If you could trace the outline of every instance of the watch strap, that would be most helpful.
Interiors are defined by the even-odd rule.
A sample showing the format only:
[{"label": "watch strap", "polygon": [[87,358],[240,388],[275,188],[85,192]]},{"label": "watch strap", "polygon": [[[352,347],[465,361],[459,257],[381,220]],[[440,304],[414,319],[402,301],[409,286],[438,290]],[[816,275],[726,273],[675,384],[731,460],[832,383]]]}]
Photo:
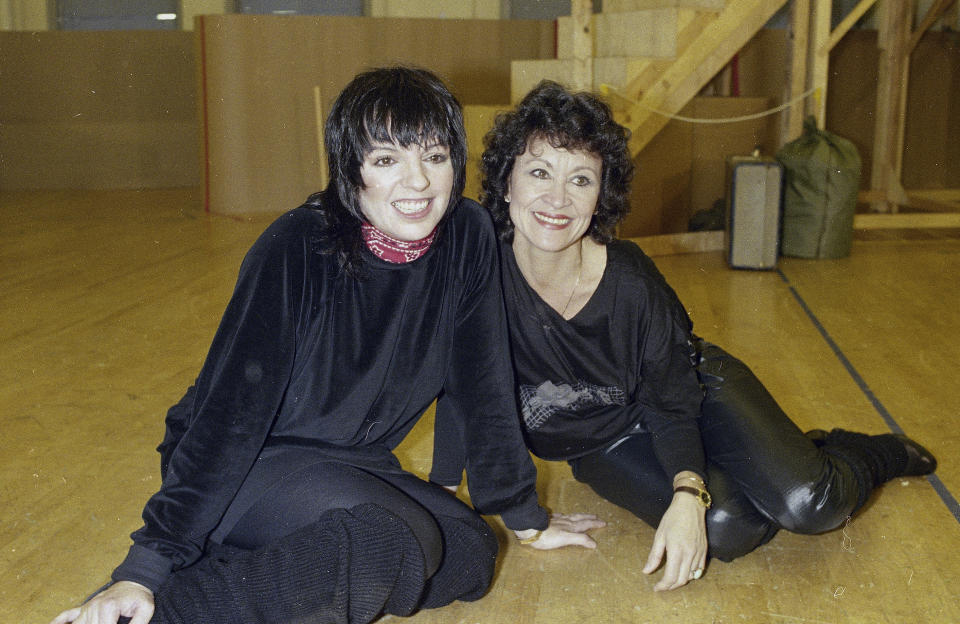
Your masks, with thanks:
[{"label": "watch strap", "polygon": [[685,492],[694,495],[699,503],[706,508],[710,508],[711,504],[711,498],[707,490],[688,486],[678,486],[674,488],[674,492]]}]

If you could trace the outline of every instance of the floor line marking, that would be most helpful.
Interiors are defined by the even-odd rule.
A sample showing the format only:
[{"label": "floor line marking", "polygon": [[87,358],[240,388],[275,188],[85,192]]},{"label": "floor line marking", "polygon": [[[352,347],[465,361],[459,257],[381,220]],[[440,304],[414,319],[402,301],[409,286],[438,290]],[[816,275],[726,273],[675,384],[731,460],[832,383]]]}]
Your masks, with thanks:
[{"label": "floor line marking", "polygon": [[[782,270],[778,268],[776,272],[787,286],[793,296],[823,338],[875,409],[894,433],[905,433],[893,417],[872,391],[868,385],[836,343]],[[960,523],[960,504],[935,473],[926,477],[956,520]]]}]

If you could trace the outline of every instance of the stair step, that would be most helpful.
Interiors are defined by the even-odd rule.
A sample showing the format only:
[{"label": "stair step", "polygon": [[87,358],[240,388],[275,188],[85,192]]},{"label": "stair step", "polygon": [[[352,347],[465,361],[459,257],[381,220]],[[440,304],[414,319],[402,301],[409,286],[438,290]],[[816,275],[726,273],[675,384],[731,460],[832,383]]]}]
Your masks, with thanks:
[{"label": "stair step", "polygon": [[603,13],[609,13],[672,7],[694,9],[706,11],[720,11],[724,8],[725,0],[603,0]]},{"label": "stair step", "polygon": [[[686,15],[681,18],[680,13],[693,14],[693,11],[674,8],[667,8],[615,13],[604,13],[594,14],[592,18],[593,38],[593,57],[645,57],[668,58],[675,56],[677,49],[677,34],[681,21],[692,19],[692,15]],[[573,58],[573,21],[571,17],[565,16],[557,19],[557,58],[563,59]]]},{"label": "stair step", "polygon": [[[634,56],[608,56],[593,58],[593,90],[598,93],[603,85],[608,85],[628,98],[637,99],[673,64],[673,58],[665,58]],[[549,79],[564,83],[573,75],[573,59],[564,59],[520,61],[511,62],[511,101],[515,103],[542,79]],[[712,12],[682,10],[678,12],[677,54],[682,54],[717,18],[717,14]],[[617,106],[615,100],[612,105]]]},{"label": "stair step", "polygon": [[[543,60],[515,61],[511,62],[511,101],[515,104],[541,80],[548,79],[570,86],[569,81],[574,72],[574,59],[545,59]],[[592,59],[593,65],[593,91],[599,92],[601,85],[609,85],[617,89],[621,89],[637,77],[649,72],[651,68],[661,68],[669,65],[670,61],[629,57],[605,57]]]},{"label": "stair step", "polygon": [[[637,59],[630,66],[626,81],[622,83],[606,83],[618,88],[626,93],[630,98],[639,98],[643,92],[650,88],[654,83],[672,64],[674,60],[654,59]],[[692,18],[688,21],[682,20],[677,39],[678,55],[682,55],[688,48],[717,18],[717,14],[710,12],[693,12]]]},{"label": "stair step", "polygon": [[628,85],[625,91],[628,97],[638,100],[638,104],[622,116],[623,121],[632,131],[630,142],[632,154],[637,154],[667,122],[665,118],[652,112],[656,110],[675,113],[699,91],[749,40],[789,0],[738,0],[725,6],[724,10],[716,15],[716,20],[698,35],[692,37],[684,52],[655,80],[645,90],[634,84]]},{"label": "stair step", "polygon": [[[659,59],[649,59],[630,57],[606,57],[593,59],[593,92],[600,92],[603,86],[607,86],[627,97],[636,97],[636,92],[626,92],[626,85],[631,85],[636,89],[637,85],[648,85],[653,83],[665,69],[669,68],[671,61]],[[569,86],[570,76],[574,75],[574,61],[570,58],[549,60],[515,61],[511,62],[511,102],[515,104],[544,78]]]}]

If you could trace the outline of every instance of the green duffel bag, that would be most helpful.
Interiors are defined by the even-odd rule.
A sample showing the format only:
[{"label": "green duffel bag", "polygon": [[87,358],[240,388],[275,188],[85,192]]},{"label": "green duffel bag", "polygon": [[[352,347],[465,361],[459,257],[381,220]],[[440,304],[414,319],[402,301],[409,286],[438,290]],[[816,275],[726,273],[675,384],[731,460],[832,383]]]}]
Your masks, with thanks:
[{"label": "green duffel bag", "polygon": [[815,117],[811,116],[805,120],[803,136],[783,146],[776,156],[783,166],[785,173],[781,255],[805,258],[838,258],[848,256],[852,246],[853,224],[861,173],[861,157],[852,142],[827,131],[818,129]]}]

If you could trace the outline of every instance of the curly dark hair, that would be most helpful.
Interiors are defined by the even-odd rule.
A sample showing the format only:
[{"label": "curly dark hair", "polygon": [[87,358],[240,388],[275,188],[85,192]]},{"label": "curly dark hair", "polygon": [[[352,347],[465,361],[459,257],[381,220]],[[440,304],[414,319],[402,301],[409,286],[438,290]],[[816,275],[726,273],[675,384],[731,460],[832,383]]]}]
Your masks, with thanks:
[{"label": "curly dark hair", "polygon": [[454,180],[448,207],[440,226],[463,193],[467,153],[466,137],[460,103],[436,75],[421,68],[394,66],[374,69],[358,74],[339,94],[326,121],[324,138],[328,161],[329,183],[324,190],[310,196],[305,203],[325,216],[319,243],[320,252],[336,254],[341,268],[354,277],[362,275],[362,242],[361,225],[365,218],[360,209],[359,192],[364,186],[361,171],[363,159],[375,142],[395,143],[405,148],[413,144],[422,146],[434,141],[449,148]]},{"label": "curly dark hair", "polygon": [[610,107],[594,95],[586,92],[573,92],[556,82],[544,80],[525,96],[515,110],[497,115],[493,128],[485,136],[481,166],[482,174],[481,202],[491,213],[501,240],[512,243],[514,229],[505,197],[516,158],[525,152],[531,140],[541,138],[547,140],[553,147],[591,152],[602,159],[602,177],[596,212],[586,233],[597,243],[606,244],[614,239],[616,226],[623,220],[630,208],[630,184],[634,168],[628,147],[629,131],[614,121]]}]

